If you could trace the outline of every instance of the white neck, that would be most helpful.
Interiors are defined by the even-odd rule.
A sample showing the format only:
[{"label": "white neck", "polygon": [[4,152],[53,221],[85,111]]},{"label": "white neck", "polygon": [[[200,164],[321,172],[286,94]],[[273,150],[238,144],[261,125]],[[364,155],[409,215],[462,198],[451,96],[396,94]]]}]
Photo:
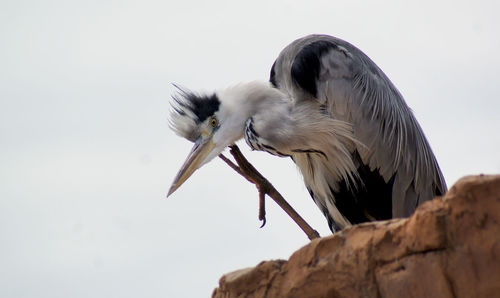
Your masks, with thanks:
[{"label": "white neck", "polygon": [[216,94],[221,103],[220,109],[217,113],[218,118],[222,121],[226,122],[221,125],[228,130],[219,136],[222,138],[226,137],[233,142],[237,141],[243,137],[245,121],[257,112],[270,106],[277,103],[282,103],[287,100],[286,95],[272,86],[269,82],[253,81],[254,82],[241,83],[223,90],[217,91]]},{"label": "white neck", "polygon": [[272,86],[269,82],[255,81],[245,83],[241,83],[215,93],[221,101],[222,106],[225,106],[227,110],[233,113],[242,110],[249,112],[248,118],[258,110],[260,106],[260,104],[285,99],[285,95],[277,89]]}]

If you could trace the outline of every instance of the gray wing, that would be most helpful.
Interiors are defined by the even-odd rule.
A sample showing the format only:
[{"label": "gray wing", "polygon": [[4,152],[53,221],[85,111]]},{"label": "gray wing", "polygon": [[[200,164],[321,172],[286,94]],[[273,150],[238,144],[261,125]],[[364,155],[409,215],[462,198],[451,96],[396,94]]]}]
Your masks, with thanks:
[{"label": "gray wing", "polygon": [[[446,185],[436,160],[420,126],[399,92],[382,71],[361,51],[347,42],[330,36],[320,35],[311,35],[295,41],[283,50],[272,67],[270,80],[273,85],[289,95],[297,105],[314,101],[334,118],[348,122],[353,126],[355,138],[360,142],[352,153],[352,157],[358,168],[358,177],[365,186],[357,189],[371,188],[375,193],[379,190],[387,193],[387,186],[393,186],[389,198],[393,217],[409,216],[420,203],[446,193]],[[347,181],[344,187],[340,186],[334,193],[335,197],[347,195],[356,200],[356,189],[349,189]],[[367,200],[377,201],[376,197]]]}]

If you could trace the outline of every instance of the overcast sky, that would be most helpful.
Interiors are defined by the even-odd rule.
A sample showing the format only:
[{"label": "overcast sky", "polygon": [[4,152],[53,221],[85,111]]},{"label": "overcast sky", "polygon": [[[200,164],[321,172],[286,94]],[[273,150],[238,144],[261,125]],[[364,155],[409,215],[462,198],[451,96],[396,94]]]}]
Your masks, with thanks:
[{"label": "overcast sky", "polygon": [[[191,143],[173,134],[167,126],[173,82],[198,91],[218,89],[240,81],[267,80],[272,63],[282,48],[295,39],[311,33],[331,34],[355,44],[377,63],[401,91],[425,131],[449,186],[465,175],[500,172],[500,54],[500,30],[498,1],[351,1],[174,1],[10,1],[0,2],[0,297],[205,297],[210,295],[222,274],[258,264],[262,260],[285,258],[308,242],[307,238],[271,200],[267,205],[267,225],[259,230],[257,194],[254,187],[217,159],[201,169],[169,198],[165,197],[172,181],[190,149]],[[248,152],[244,141],[240,147],[251,161],[277,188],[306,220],[323,235],[329,234],[326,221],[310,198],[292,161],[259,152]]]}]

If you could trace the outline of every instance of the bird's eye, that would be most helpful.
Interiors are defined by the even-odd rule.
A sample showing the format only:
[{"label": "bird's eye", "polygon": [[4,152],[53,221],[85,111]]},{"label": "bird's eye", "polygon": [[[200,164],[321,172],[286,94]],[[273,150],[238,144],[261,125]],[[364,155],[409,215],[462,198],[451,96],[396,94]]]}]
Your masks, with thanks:
[{"label": "bird's eye", "polygon": [[210,121],[210,125],[214,128],[218,126],[218,120],[216,118],[212,118]]}]

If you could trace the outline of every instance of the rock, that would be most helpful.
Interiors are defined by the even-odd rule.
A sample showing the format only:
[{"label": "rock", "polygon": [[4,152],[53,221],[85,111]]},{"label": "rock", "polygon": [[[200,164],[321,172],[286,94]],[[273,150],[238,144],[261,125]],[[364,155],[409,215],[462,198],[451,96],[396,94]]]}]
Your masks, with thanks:
[{"label": "rock", "polygon": [[314,240],[294,253],[288,260],[265,261],[255,267],[229,273],[220,278],[219,287],[214,290],[213,297],[500,297],[500,176],[475,176],[461,179],[444,197],[439,197],[420,206],[410,218],[368,223],[357,225],[330,236]]}]

